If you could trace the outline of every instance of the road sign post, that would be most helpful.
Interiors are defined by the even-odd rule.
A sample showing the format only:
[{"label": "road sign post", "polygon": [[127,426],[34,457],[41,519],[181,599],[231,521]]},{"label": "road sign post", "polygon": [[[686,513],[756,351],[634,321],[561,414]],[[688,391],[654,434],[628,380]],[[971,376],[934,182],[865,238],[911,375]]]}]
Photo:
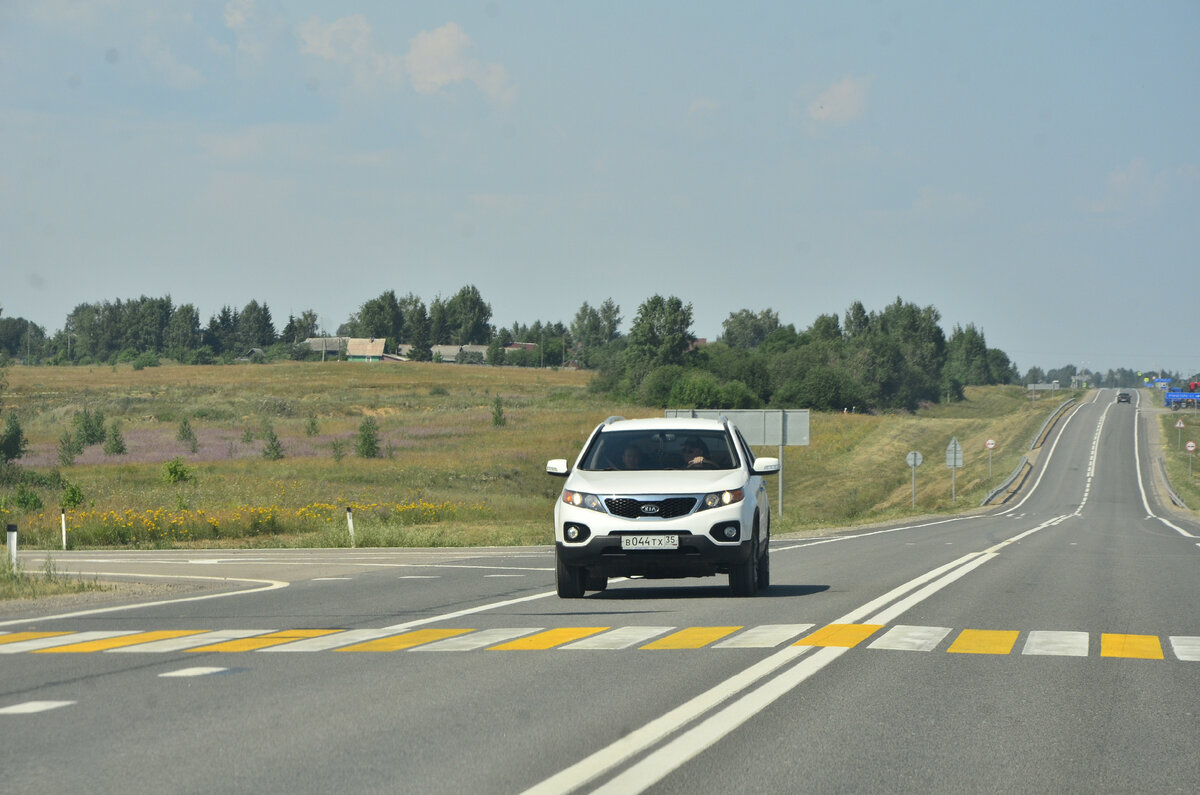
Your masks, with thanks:
[{"label": "road sign post", "polygon": [[992,465],[992,452],[997,444],[994,439],[988,438],[985,444],[988,454],[989,471],[988,478],[991,482],[993,472]]},{"label": "road sign post", "polygon": [[952,501],[956,502],[956,469],[963,467],[963,449],[961,443],[954,436],[946,450],[946,466],[952,469]]},{"label": "road sign post", "polygon": [[1186,449],[1189,454],[1189,477],[1192,477],[1194,453],[1196,449],[1196,443],[1193,441],[1189,441],[1186,445]]},{"label": "road sign post", "polygon": [[921,453],[917,451],[910,451],[905,458],[912,471],[912,505],[915,509],[916,481],[916,468],[923,462],[923,457]]},{"label": "road sign post", "polygon": [[1182,429],[1185,427],[1182,418],[1176,421],[1175,426],[1177,430],[1177,449],[1181,448],[1182,442]]}]

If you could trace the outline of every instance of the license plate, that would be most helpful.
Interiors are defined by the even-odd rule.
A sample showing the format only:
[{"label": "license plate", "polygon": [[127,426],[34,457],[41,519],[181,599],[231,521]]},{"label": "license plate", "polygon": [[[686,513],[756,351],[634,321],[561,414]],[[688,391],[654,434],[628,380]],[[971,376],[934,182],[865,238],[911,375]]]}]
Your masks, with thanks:
[{"label": "license plate", "polygon": [[621,541],[622,549],[678,549],[679,542],[677,535],[638,535],[636,536],[622,536]]}]

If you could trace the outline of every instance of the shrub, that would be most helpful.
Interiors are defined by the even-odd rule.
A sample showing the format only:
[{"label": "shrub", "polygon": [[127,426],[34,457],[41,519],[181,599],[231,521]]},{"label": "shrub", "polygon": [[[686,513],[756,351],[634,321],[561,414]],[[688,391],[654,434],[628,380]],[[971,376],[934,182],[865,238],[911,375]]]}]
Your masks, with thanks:
[{"label": "shrub", "polygon": [[319,433],[319,426],[315,414],[310,413],[308,416],[305,427],[305,432],[306,436],[311,437],[317,436]]},{"label": "shrub", "polygon": [[103,413],[98,411],[94,412],[85,407],[81,412],[77,412],[73,417],[74,435],[75,441],[80,451],[84,448],[102,442],[105,436],[104,421],[105,419]]},{"label": "shrub", "polygon": [[6,464],[22,457],[27,449],[27,441],[15,411],[9,411],[4,432],[0,437],[0,463]]},{"label": "shrub", "polygon": [[188,419],[184,418],[180,423],[176,437],[177,441],[184,442],[187,446],[190,453],[196,453],[198,449],[198,441]]},{"label": "shrub", "polygon": [[59,440],[57,450],[59,463],[63,466],[70,466],[74,463],[75,459],[82,451],[82,446],[70,430],[64,430]]},{"label": "shrub", "polygon": [[157,367],[160,363],[158,356],[153,353],[147,352],[141,354],[134,359],[132,367],[135,370],[139,371],[147,367]]},{"label": "shrub", "polygon": [[44,507],[43,501],[37,492],[24,483],[20,483],[17,487],[14,497],[14,504],[18,507],[27,512],[34,512],[41,511]]},{"label": "shrub", "polygon": [[194,479],[193,473],[184,463],[182,458],[177,457],[163,464],[162,479],[165,483],[173,484],[190,481]]},{"label": "shrub", "polygon": [[108,456],[125,455],[128,451],[117,421],[114,419],[110,425],[103,444],[103,453]]},{"label": "shrub", "polygon": [[84,503],[84,496],[81,489],[77,484],[68,482],[64,488],[61,503],[61,507],[68,509],[73,509]]},{"label": "shrub", "polygon": [[506,425],[506,418],[504,414],[502,402],[501,398],[498,396],[493,400],[492,419],[492,423],[494,427],[501,427]]},{"label": "shrub", "polygon": [[363,458],[377,458],[380,452],[378,424],[373,417],[365,417],[360,426],[356,446],[356,453]]},{"label": "shrub", "polygon": [[274,431],[272,426],[268,425],[264,428],[263,437],[266,443],[262,451],[263,458],[269,460],[279,460],[284,457],[283,448],[281,443]]}]

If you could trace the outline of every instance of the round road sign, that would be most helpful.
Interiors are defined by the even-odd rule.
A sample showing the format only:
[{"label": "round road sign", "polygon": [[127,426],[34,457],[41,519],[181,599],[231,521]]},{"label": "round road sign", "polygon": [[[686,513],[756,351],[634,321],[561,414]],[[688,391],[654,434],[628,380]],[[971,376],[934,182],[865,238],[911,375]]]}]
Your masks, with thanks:
[{"label": "round road sign", "polygon": [[1193,452],[1196,450],[1196,443],[1193,441],[1188,441],[1185,446],[1188,452]]},{"label": "round road sign", "polygon": [[923,457],[921,453],[917,451],[912,451],[907,454],[906,461],[909,466],[914,468],[920,465],[923,461]]},{"label": "round road sign", "polygon": [[988,438],[985,444],[986,448],[990,450],[995,448],[996,444],[995,440]]}]

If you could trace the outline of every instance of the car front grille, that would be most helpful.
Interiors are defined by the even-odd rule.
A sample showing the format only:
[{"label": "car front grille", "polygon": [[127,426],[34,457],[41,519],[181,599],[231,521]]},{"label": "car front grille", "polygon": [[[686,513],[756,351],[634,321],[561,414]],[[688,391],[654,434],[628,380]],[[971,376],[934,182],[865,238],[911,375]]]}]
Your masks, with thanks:
[{"label": "car front grille", "polygon": [[612,515],[628,519],[637,519],[641,518],[654,519],[663,518],[667,519],[687,515],[692,512],[697,503],[697,498],[690,496],[643,500],[629,497],[612,497],[605,499],[605,505]]}]

